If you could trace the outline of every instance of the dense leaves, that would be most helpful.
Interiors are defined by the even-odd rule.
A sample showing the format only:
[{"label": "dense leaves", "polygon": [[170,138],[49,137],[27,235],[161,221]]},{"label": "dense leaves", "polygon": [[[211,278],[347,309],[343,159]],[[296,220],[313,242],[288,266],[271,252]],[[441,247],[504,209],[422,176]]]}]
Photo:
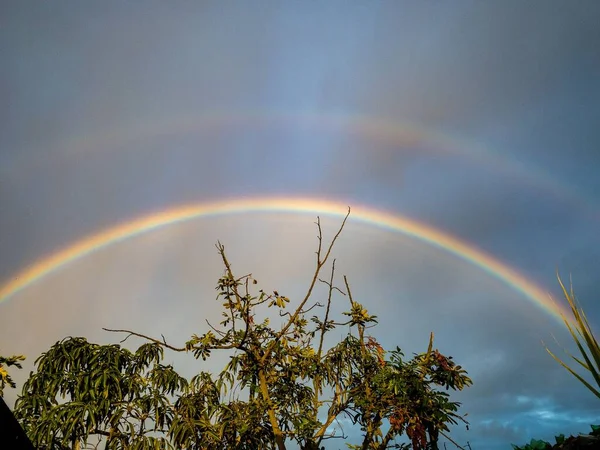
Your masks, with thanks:
[{"label": "dense leaves", "polygon": [[[448,426],[464,420],[457,412],[459,403],[449,401],[448,394],[434,388],[462,389],[472,383],[464,370],[433,348],[433,333],[426,352],[406,362],[399,347],[388,354],[368,331],[377,325],[377,318],[353,298],[345,276],[343,289],[335,285],[335,259],[327,280],[319,278],[345,220],[328,247],[323,248],[320,221],[315,271],[305,294],[290,311],[291,299],[275,291],[254,290],[258,283],[251,274],[236,278],[222,244],[216,245],[226,270],[217,285],[217,300],[223,308],[223,320],[216,326],[209,323],[205,334],[194,335],[181,347],[128,330],[111,330],[143,338],[148,341],[134,353],[117,345],[100,346],[79,338],[69,338],[57,343],[37,361],[37,372],[31,374],[17,403],[17,414],[37,447],[41,449],[82,448],[95,436],[101,436],[107,449],[141,448],[216,449],[286,449],[291,442],[306,450],[320,449],[326,439],[346,437],[338,419],[346,416],[363,431],[362,443],[348,447],[360,449],[406,448],[395,443],[396,438],[407,435],[414,450],[436,449],[439,435],[449,431]],[[219,373],[200,372],[187,382],[170,367],[161,364],[163,349],[191,353],[195,359],[207,360],[217,352],[226,352],[231,359]],[[333,318],[331,310],[334,294],[345,297],[349,309],[339,318]],[[321,303],[310,300],[319,281],[327,287],[326,300]],[[327,347],[325,336],[333,331],[344,336],[337,344]]]},{"label": "dense leaves", "polygon": [[159,364],[163,354],[162,347],[154,343],[144,344],[134,353],[117,345],[99,345],[87,342],[85,338],[66,338],[53,346],[36,361],[37,372],[31,374],[16,405],[15,414],[24,427],[35,447],[41,450],[46,449],[78,448],[86,445],[93,436],[105,438],[106,449],[144,448],[166,448],[170,446],[164,436],[172,420],[173,408],[170,398],[179,393],[187,386],[187,382],[170,367]]},{"label": "dense leaves", "polygon": [[20,361],[24,361],[25,357],[22,355],[14,355],[10,357],[4,357],[0,355],[0,397],[3,397],[4,389],[7,385],[14,389],[16,386],[12,378],[8,372],[7,368],[13,366],[14,366],[20,369],[22,368]]}]

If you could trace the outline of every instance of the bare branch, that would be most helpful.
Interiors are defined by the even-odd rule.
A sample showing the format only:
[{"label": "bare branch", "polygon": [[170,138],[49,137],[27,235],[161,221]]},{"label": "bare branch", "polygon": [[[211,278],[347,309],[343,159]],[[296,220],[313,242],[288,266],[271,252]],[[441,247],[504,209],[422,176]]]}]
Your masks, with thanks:
[{"label": "bare branch", "polygon": [[[301,314],[305,314],[317,307],[323,307],[324,305],[318,302],[317,302],[307,309],[301,311]],[[291,317],[292,315],[292,313],[288,311],[283,312],[283,311],[280,310],[279,312],[279,316],[281,317],[285,317],[286,316]]]},{"label": "bare branch", "polygon": [[329,286],[327,304],[324,320],[321,327],[321,331],[318,350],[317,355],[318,360],[321,359],[324,336],[326,332],[327,323],[329,318],[330,309],[332,298],[333,290],[338,288],[334,288],[333,283],[335,272],[335,264],[336,260],[334,258],[332,265],[331,273],[329,282],[323,282]]},{"label": "bare branch", "polygon": [[319,302],[314,303],[312,306],[307,309],[302,311],[302,314],[305,314],[309,312],[316,307],[323,307],[324,305]]},{"label": "bare branch", "polygon": [[[233,291],[237,301],[241,303],[240,296],[237,289],[237,280],[235,280],[230,264],[225,254],[225,248],[223,244],[218,240],[217,248],[219,253],[226,268],[226,273],[230,280],[234,281],[233,287]],[[229,310],[231,317],[232,325],[232,329],[234,333],[236,332],[235,323],[234,306],[230,297],[228,297],[227,300],[229,304]]]},{"label": "bare branch", "polygon": [[158,344],[165,347],[178,352],[182,352],[187,351],[185,347],[181,348],[175,347],[168,344],[164,341],[164,335],[163,337],[163,341],[138,333],[128,330],[103,328],[103,330],[110,332],[124,333],[128,333],[127,337],[120,341],[121,343],[127,340],[129,337],[134,336],[142,338]]},{"label": "bare branch", "polygon": [[317,264],[320,264],[320,259],[322,247],[322,230],[320,222],[320,218],[321,217],[317,216],[317,222],[314,223],[317,225],[318,231],[317,240],[318,238],[318,248],[316,253],[317,257]]},{"label": "bare branch", "polygon": [[315,285],[319,277],[320,270],[327,261],[334,245],[341,233],[346,223],[350,213],[350,208],[349,206],[348,211],[341,224],[337,232],[331,242],[325,256],[321,261],[321,248],[322,234],[321,230],[320,219],[317,220],[317,224],[319,231],[319,249],[317,253],[317,266],[307,292],[304,298],[296,309],[294,313],[290,318],[287,324],[282,327],[275,340],[268,346],[261,360],[266,361],[270,355],[277,341],[285,334],[301,313],[304,307],[311,295]]},{"label": "bare branch", "polygon": [[346,223],[351,211],[351,207],[348,207],[348,211],[342,222],[342,223],[336,234],[332,240],[330,244],[326,254],[322,262],[323,265],[327,260],[328,259],[332,249],[341,233]]},{"label": "bare branch", "polygon": [[350,320],[349,320],[345,322],[332,322],[331,321],[332,325],[339,326],[343,326],[350,325],[352,322],[351,318]]},{"label": "bare branch", "polygon": [[344,276],[344,281],[346,288],[348,296],[351,306],[354,304],[353,298],[351,292],[349,284],[346,276]]},{"label": "bare branch", "polygon": [[326,280],[320,278],[317,280],[325,284],[333,290],[335,290],[339,292],[341,294],[345,296],[346,294],[339,288],[335,286],[330,282]]},{"label": "bare branch", "polygon": [[[328,292],[327,305],[324,319],[321,325],[321,330],[317,355],[317,361],[321,362],[323,344],[328,322],[329,318],[330,309],[334,287],[333,283],[335,272],[335,264],[336,260],[334,259],[332,263],[332,268],[329,282],[322,281],[329,286]],[[315,410],[318,410],[319,400],[319,395],[321,392],[321,378],[319,375],[315,375],[313,380],[314,396],[314,406]]]},{"label": "bare branch", "polygon": [[213,326],[212,325],[206,318],[205,321],[210,328],[217,333],[222,337],[225,337],[227,333],[224,332],[217,329]]},{"label": "bare branch", "polygon": [[465,450],[464,447],[462,447],[457,443],[453,440],[441,430],[439,430],[439,433],[447,439],[452,443],[458,448],[462,450]]},{"label": "bare branch", "polygon": [[248,274],[243,276],[236,279],[235,281],[238,282],[242,282],[240,281],[245,280],[247,281],[250,276],[251,278],[252,274],[250,273]]}]

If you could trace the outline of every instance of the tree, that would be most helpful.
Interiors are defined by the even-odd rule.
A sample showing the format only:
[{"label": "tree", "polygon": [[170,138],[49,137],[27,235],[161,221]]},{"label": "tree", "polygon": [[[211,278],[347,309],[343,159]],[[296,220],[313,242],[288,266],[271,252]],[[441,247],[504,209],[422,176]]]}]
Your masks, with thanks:
[{"label": "tree", "polygon": [[15,415],[38,450],[73,449],[85,448],[93,437],[104,438],[106,449],[158,449],[171,448],[166,436],[173,412],[171,397],[180,392],[188,383],[170,367],[159,364],[163,354],[163,348],[153,343],[145,343],[134,353],[117,345],[101,345],[90,343],[85,339],[69,337],[57,343],[36,360],[37,372],[30,375],[16,404]]},{"label": "tree", "polygon": [[21,355],[14,355],[9,357],[5,357],[0,355],[0,397],[3,397],[4,389],[7,385],[12,388],[16,388],[16,385],[8,372],[6,368],[9,367],[14,366],[20,369],[22,368],[20,361],[25,361],[25,356]]},{"label": "tree", "polygon": [[[351,448],[370,449],[401,448],[393,441],[406,432],[414,450],[437,447],[438,436],[448,430],[447,423],[465,419],[456,414],[459,404],[448,401],[448,394],[436,391],[435,386],[461,390],[472,383],[460,366],[434,349],[432,333],[427,351],[405,363],[399,347],[388,355],[374,337],[366,334],[378,321],[352,295],[348,281],[344,276],[344,288],[335,286],[335,259],[327,279],[320,278],[346,222],[348,214],[329,245],[324,247],[320,220],[317,218],[318,240],[315,269],[306,293],[292,310],[288,310],[291,300],[277,291],[254,290],[258,282],[251,274],[236,277],[221,242],[216,245],[224,267],[224,273],[217,283],[217,299],[223,306],[223,321],[217,326],[207,322],[210,330],[178,347],[159,339],[128,330],[106,330],[128,334],[122,342],[134,335],[149,342],[134,354],[118,346],[96,346],[78,338],[58,343],[40,362],[37,372],[27,383],[17,409],[36,442],[78,448],[94,433],[106,436],[106,448],[141,448],[152,445],[185,449],[286,449],[291,441],[304,450],[318,450],[326,439],[343,438],[333,426],[345,415],[363,430],[362,444]],[[159,365],[163,348],[179,352],[191,352],[196,359],[208,360],[214,352],[229,352],[230,360],[219,373],[200,372],[187,383],[169,367]],[[349,306],[345,319],[332,317],[332,303],[335,293],[347,297]],[[325,337],[331,330],[347,329],[345,338],[328,349]],[[311,301],[318,282],[328,287],[324,303]],[[54,398],[59,394],[67,394],[68,402],[59,405]],[[161,437],[152,438],[143,433],[150,428]],[[143,426],[151,418],[152,427]]]},{"label": "tree", "polygon": [[23,355],[14,355],[10,357],[0,356],[0,448],[10,448],[16,450],[33,450],[33,446],[27,437],[24,431],[3,399],[3,391],[6,385],[15,388],[16,384],[8,373],[5,367],[15,366],[20,369],[22,368],[20,361],[26,360]]}]

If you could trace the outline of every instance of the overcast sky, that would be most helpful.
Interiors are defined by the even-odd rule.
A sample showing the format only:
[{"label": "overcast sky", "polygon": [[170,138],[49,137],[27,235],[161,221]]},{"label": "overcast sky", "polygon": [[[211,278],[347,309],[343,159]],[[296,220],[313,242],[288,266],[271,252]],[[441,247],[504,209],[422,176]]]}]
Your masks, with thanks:
[{"label": "overcast sky", "polygon": [[[600,324],[598,267],[600,255],[600,1],[474,1],[331,1],[323,2],[277,1],[3,2],[0,23],[0,283],[8,282],[26,267],[84,237],[136,218],[180,205],[246,197],[295,196],[365,205],[428,224],[491,254],[557,297],[556,268],[566,278],[572,273],[575,290],[594,328]],[[454,439],[477,450],[499,450],[537,438],[589,431],[589,425],[600,423],[599,402],[545,352],[541,339],[560,352],[551,335],[570,351],[576,351],[566,330],[541,307],[479,268],[426,243],[351,220],[336,250],[339,274],[348,274],[355,296],[381,318],[378,336],[388,349],[398,345],[408,354],[426,351],[429,332],[436,333],[436,346],[467,369],[475,385],[456,395],[471,425],[451,428]],[[314,214],[268,213],[211,217],[171,226],[110,246],[63,267],[0,303],[0,353],[28,355],[26,369],[16,376],[20,387],[37,356],[66,335],[84,336],[95,342],[116,342],[101,327],[127,327],[182,343],[192,334],[205,332],[204,318],[220,316],[213,290],[222,269],[213,243],[222,240],[239,275],[252,271],[265,290],[277,289],[294,299],[307,287],[316,247]],[[166,354],[187,375],[206,367],[189,357]],[[324,218],[324,233],[331,236],[340,220]],[[12,407],[17,392],[9,390],[5,397]],[[336,440],[328,448],[344,447]]]}]

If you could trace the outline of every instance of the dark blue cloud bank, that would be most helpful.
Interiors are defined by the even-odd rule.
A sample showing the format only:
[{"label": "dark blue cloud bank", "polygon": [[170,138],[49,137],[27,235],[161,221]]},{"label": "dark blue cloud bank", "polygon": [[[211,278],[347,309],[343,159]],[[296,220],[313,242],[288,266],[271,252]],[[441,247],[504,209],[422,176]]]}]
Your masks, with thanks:
[{"label": "dark blue cloud bank", "polygon": [[[501,260],[557,296],[556,270],[573,275],[574,287],[594,328],[600,321],[600,312],[593,301],[598,290],[600,202],[600,138],[597,123],[600,112],[600,4],[594,1],[484,2],[229,2],[14,2],[4,3],[0,33],[0,96],[0,279],[7,280],[25,266],[82,237],[136,217],[178,205],[227,198],[278,195],[314,197],[366,205],[409,217],[453,234]],[[339,268],[351,278],[357,294],[381,319],[381,339],[387,347],[401,346],[407,354],[424,351],[430,330],[435,332],[437,346],[467,368],[475,385],[456,395],[471,425],[452,429],[452,437],[477,449],[506,449],[535,437],[551,439],[554,434],[584,432],[600,419],[597,401],[546,353],[539,339],[553,345],[552,334],[570,351],[576,350],[564,328],[539,307],[474,266],[408,237],[353,224],[338,246]],[[310,268],[314,238],[313,216],[283,215],[241,215],[200,220],[171,227],[108,248],[65,267],[0,305],[0,346],[3,353],[26,353],[29,364],[55,341],[69,334],[110,342],[101,326],[124,326],[150,332],[157,322],[166,336],[179,341],[198,331],[199,314],[219,314],[210,302],[220,269],[213,245],[218,238],[226,243],[240,272],[252,271],[267,286],[300,295]],[[197,362],[173,356],[185,373],[193,374]],[[338,224],[329,218],[327,231]],[[334,439],[329,448],[343,447]]]}]

